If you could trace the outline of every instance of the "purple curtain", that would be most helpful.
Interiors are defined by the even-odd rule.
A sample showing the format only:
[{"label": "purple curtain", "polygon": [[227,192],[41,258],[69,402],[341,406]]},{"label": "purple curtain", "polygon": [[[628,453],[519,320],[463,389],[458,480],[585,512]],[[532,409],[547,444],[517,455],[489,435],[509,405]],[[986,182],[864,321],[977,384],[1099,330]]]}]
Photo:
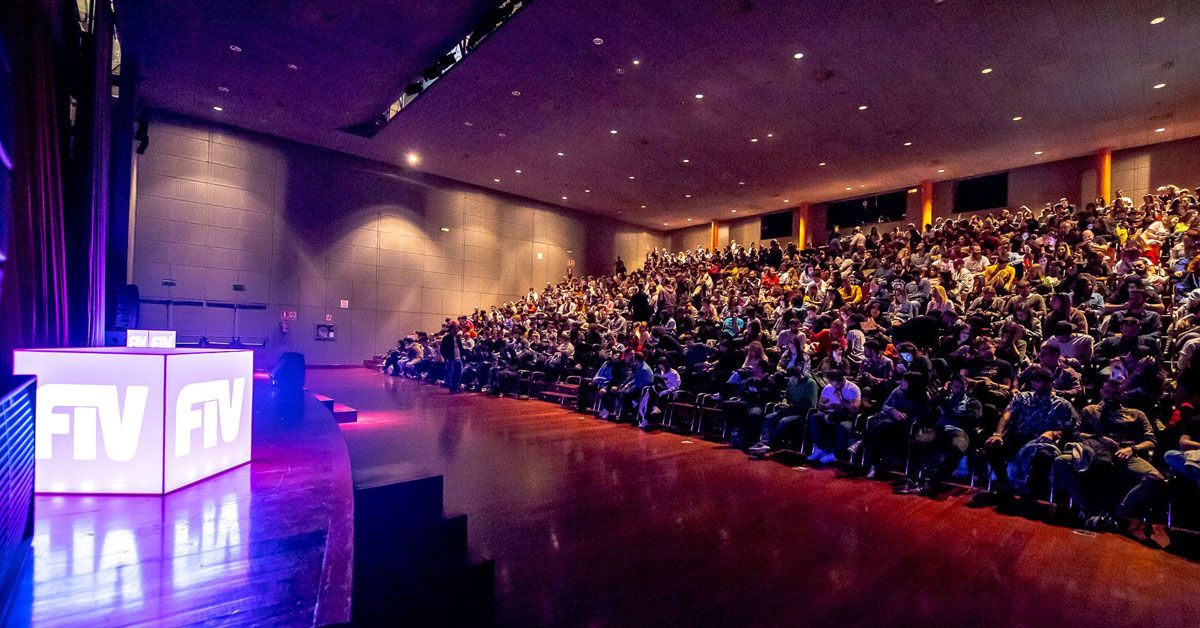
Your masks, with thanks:
[{"label": "purple curtain", "polygon": [[109,214],[109,181],[111,134],[112,16],[109,2],[95,2],[93,6],[92,40],[94,48],[93,67],[89,69],[93,80],[91,104],[90,173],[91,178],[89,248],[87,263],[88,277],[86,343],[91,346],[105,345],[106,283],[106,266]]},{"label": "purple curtain", "polygon": [[60,124],[61,111],[50,20],[41,3],[31,0],[9,0],[6,12],[12,19],[15,146],[13,180],[13,200],[8,257],[3,278],[2,303],[4,326],[4,347],[0,349],[0,360],[11,367],[11,348],[64,346],[68,343],[67,279]]}]

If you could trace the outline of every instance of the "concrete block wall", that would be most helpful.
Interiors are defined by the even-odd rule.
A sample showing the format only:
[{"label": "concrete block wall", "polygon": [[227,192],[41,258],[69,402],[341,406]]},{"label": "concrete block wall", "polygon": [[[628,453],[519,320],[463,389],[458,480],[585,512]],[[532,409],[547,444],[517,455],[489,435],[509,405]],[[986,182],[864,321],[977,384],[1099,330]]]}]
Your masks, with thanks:
[{"label": "concrete block wall", "polygon": [[[353,364],[378,352],[416,329],[438,329],[443,319],[507,301],[565,276],[568,259],[576,259],[576,274],[609,274],[614,257],[621,254],[629,268],[638,268],[649,249],[666,244],[663,233],[393,168],[383,164],[201,122],[161,115],[152,122],[150,149],[138,158],[130,275],[144,298],[266,305],[266,309],[236,309],[214,307],[142,305],[143,327],[176,329],[183,336],[267,338],[266,362],[284,351],[301,351],[310,364]],[[329,316],[337,329],[337,341],[316,341],[314,328]],[[282,310],[297,311],[297,318],[283,334],[279,322]],[[163,286],[164,278],[176,281],[173,287]]]}]

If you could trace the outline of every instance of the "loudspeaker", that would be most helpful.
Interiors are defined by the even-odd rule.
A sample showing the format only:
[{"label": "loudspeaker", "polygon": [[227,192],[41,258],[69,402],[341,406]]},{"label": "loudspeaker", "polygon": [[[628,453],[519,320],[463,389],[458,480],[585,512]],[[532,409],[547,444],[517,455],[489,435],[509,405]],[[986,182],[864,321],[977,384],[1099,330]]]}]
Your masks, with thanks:
[{"label": "loudspeaker", "polygon": [[143,115],[136,118],[137,126],[133,139],[137,141],[136,153],[140,155],[144,154],[148,146],[149,142],[148,128],[149,124],[148,119]]},{"label": "loudspeaker", "polygon": [[295,352],[287,352],[282,355],[279,361],[271,371],[270,374],[272,381],[277,388],[288,390],[300,390],[304,387],[305,379],[305,359],[303,354]]}]

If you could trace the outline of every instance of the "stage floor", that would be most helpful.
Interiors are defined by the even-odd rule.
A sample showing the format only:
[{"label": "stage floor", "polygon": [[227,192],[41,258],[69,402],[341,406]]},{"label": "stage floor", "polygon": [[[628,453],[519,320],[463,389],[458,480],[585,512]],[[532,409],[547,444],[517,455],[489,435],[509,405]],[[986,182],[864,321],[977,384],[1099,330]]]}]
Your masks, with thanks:
[{"label": "stage floor", "polygon": [[606,423],[546,403],[461,394],[359,370],[309,370],[309,387],[359,409],[359,423],[342,426],[356,472],[409,477],[423,472],[445,474],[446,509],[469,514],[470,544],[496,560],[498,622],[503,625],[610,626],[931,625],[1196,626],[1191,610],[1200,596],[1200,565],[1116,535],[1083,536],[1066,528],[966,507],[964,495],[941,500],[894,495],[886,483],[836,478],[833,470],[797,470],[774,461],[748,461],[744,454],[712,443],[663,432],[645,434],[629,426]]},{"label": "stage floor", "polygon": [[310,396],[276,399],[265,380],[255,378],[252,462],[164,496],[37,496],[33,548],[8,624],[16,626],[241,625],[309,626],[348,620],[352,553],[352,483],[346,447],[330,412]]}]

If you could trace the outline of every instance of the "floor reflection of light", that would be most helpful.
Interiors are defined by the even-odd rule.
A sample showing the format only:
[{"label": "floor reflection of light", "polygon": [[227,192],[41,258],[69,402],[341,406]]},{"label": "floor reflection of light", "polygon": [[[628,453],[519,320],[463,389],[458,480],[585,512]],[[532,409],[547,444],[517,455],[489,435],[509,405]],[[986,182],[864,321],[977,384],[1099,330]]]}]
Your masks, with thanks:
[{"label": "floor reflection of light", "polygon": [[37,606],[54,604],[54,613],[63,615],[62,605],[90,608],[99,603],[126,610],[141,608],[144,600],[143,554],[136,531],[118,522],[106,522],[98,510],[74,514],[60,514],[47,521],[39,521],[32,542],[34,556],[35,618]]},{"label": "floor reflection of light", "polygon": [[198,527],[192,512],[182,511],[177,513],[173,525],[173,542],[171,556],[172,583],[176,589],[186,588],[221,577],[233,575],[244,575],[246,567],[243,557],[241,507],[235,495],[229,494],[219,504],[209,499],[203,503]]},{"label": "floor reflection of light", "polygon": [[37,498],[33,551],[33,623],[55,623],[74,616],[85,616],[101,607],[117,612],[155,613],[164,592],[185,593],[203,586],[208,596],[246,587],[249,554],[245,544],[249,539],[249,469],[244,467],[162,497],[140,496],[50,496]]}]

